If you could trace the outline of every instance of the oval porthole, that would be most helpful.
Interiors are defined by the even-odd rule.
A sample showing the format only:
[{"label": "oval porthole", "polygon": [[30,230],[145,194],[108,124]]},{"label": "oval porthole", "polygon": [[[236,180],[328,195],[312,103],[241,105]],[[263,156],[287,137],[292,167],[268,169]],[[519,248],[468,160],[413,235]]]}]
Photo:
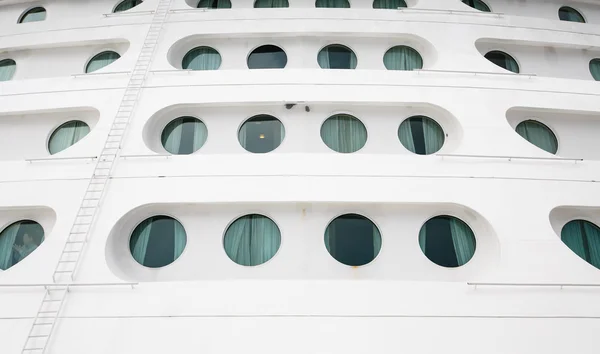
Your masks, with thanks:
[{"label": "oval porthole", "polygon": [[129,245],[130,251],[132,256],[135,261],[144,266],[150,268],[160,268],[168,265],[172,263],[181,256],[186,246],[187,240],[186,231],[179,221],[167,216],[154,216],[145,220],[136,227],[131,235]]},{"label": "oval porthole", "polygon": [[322,140],[330,149],[340,153],[353,153],[363,148],[367,141],[367,130],[363,123],[355,117],[347,114],[337,114],[330,117],[321,125],[320,133]]},{"label": "oval porthole", "polygon": [[86,136],[90,131],[90,127],[85,122],[74,120],[60,125],[52,134],[49,140],[48,149],[51,155],[55,154],[64,150],[75,144]]},{"label": "oval porthole", "polygon": [[289,7],[289,3],[288,0],[256,0],[254,4],[254,8],[285,8]]},{"label": "oval porthole", "polygon": [[558,150],[558,141],[554,133],[546,125],[534,120],[527,120],[518,124],[515,131],[522,137],[535,146],[552,154],[556,154]]},{"label": "oval porthole", "polygon": [[465,222],[455,217],[446,215],[442,215],[429,219],[422,227],[419,233],[419,245],[426,257],[434,263],[443,267],[452,268],[463,266],[473,258],[476,248],[476,240],[472,230]]},{"label": "oval porthole", "polygon": [[10,225],[0,232],[0,269],[6,270],[20,262],[34,251],[44,240],[44,231],[41,225],[34,221],[28,220],[21,220]]},{"label": "oval porthole", "polygon": [[220,67],[221,63],[221,57],[219,53],[214,49],[210,47],[205,46],[201,46],[193,49],[188,52],[184,57],[182,61],[182,68],[186,70],[216,70]]},{"label": "oval porthole", "polygon": [[473,8],[483,12],[491,12],[491,10],[487,4],[480,0],[462,0],[463,3]]},{"label": "oval porthole", "polygon": [[357,58],[354,52],[349,48],[345,46],[337,44],[333,44],[325,47],[319,52],[317,60],[320,67],[324,69],[355,69],[357,65]]},{"label": "oval porthole", "polygon": [[350,8],[350,4],[348,0],[316,0],[315,5],[316,8]]},{"label": "oval porthole", "polygon": [[203,146],[207,139],[208,132],[205,124],[197,118],[187,116],[174,119],[165,126],[161,135],[161,141],[164,148],[170,153],[176,155],[185,155],[194,153]]},{"label": "oval porthole", "polygon": [[324,237],[326,248],[330,255],[340,263],[350,266],[362,266],[372,262],[378,255],[381,249],[382,240],[380,232],[376,225],[370,220],[362,215],[354,214],[346,214],[338,217],[329,223],[326,229]]},{"label": "oval porthole", "polygon": [[113,11],[113,13],[116,13],[126,11],[131,9],[139,5],[144,1],[140,0],[124,0],[117,5]]},{"label": "oval porthole", "polygon": [[585,220],[572,220],[563,227],[561,231],[561,239],[569,249],[588,263],[597,268],[600,269],[600,229],[597,225]]},{"label": "oval porthole", "polygon": [[285,129],[282,123],[275,117],[268,115],[257,115],[245,121],[242,125],[238,133],[238,140],[241,146],[248,151],[254,153],[267,153],[276,149],[282,142],[285,136]]},{"label": "oval porthole", "polygon": [[111,64],[120,58],[119,54],[113,51],[105,51],[96,55],[90,60],[86,66],[85,73],[91,73],[101,69]]},{"label": "oval porthole", "polygon": [[269,218],[263,215],[255,214],[243,216],[235,220],[227,229],[224,236],[223,243],[224,248],[227,255],[232,261],[240,265],[247,266],[256,266],[267,262],[276,254],[279,249],[281,242],[281,234],[277,225]]},{"label": "oval porthole", "polygon": [[418,69],[423,69],[423,61],[421,55],[417,51],[410,47],[406,46],[396,46],[389,49],[385,54],[383,59],[385,67],[389,70],[401,70],[406,71]]},{"label": "oval porthole", "polygon": [[571,7],[565,6],[564,6],[559,9],[559,19],[562,21],[584,23],[586,22],[582,14],[578,11]]},{"label": "oval porthole", "polygon": [[253,50],[248,57],[247,64],[249,69],[273,69],[284,68],[287,63],[287,56],[285,52],[280,47],[273,45],[263,45]]},{"label": "oval porthole", "polygon": [[403,0],[374,0],[373,3],[373,8],[376,9],[393,9],[406,8],[407,6],[406,2]]},{"label": "oval porthole", "polygon": [[231,2],[230,0],[200,0],[198,3],[197,8],[201,8],[218,9],[230,8],[232,7]]},{"label": "oval porthole", "polygon": [[10,59],[5,59],[0,61],[0,81],[8,81],[12,79],[16,70],[16,63],[14,60]]},{"label": "oval porthole", "polygon": [[596,59],[592,59],[589,64],[589,69],[592,76],[596,81],[600,81],[600,58],[594,58]]},{"label": "oval porthole", "polygon": [[42,7],[35,7],[25,12],[20,18],[18,22],[19,23],[24,23],[33,22],[44,21],[46,18],[46,10]]},{"label": "oval porthole", "polygon": [[486,53],[484,57],[496,65],[504,69],[515,73],[519,73],[519,67],[515,59],[511,56],[501,51],[492,51],[487,53]]},{"label": "oval porthole", "polygon": [[423,155],[429,155],[438,152],[444,144],[445,140],[445,133],[439,124],[431,118],[423,116],[413,116],[403,121],[400,125],[398,131],[398,137],[403,146],[408,150],[416,154]]}]

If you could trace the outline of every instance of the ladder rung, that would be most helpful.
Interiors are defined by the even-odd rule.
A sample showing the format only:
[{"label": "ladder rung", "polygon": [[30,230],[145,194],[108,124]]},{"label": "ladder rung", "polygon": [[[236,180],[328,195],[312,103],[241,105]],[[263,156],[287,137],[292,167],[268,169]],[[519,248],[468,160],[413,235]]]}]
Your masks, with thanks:
[{"label": "ladder rung", "polygon": [[59,311],[40,311],[37,313],[56,313]]},{"label": "ladder rung", "polygon": [[58,264],[59,263],[77,263],[77,261],[69,261],[59,260]]},{"label": "ladder rung", "polygon": [[47,335],[30,335],[29,338],[38,338],[45,337],[49,337],[49,334],[45,334]]},{"label": "ladder rung", "polygon": [[44,348],[26,348],[22,350],[25,351],[33,351],[40,350],[44,350]]},{"label": "ladder rung", "polygon": [[59,302],[63,300],[61,300],[44,300],[41,302]]},{"label": "ladder rung", "polygon": [[62,252],[63,253],[69,253],[67,254],[76,253],[80,253],[81,251],[82,250],[77,251],[73,250],[67,250]]},{"label": "ladder rung", "polygon": [[55,273],[73,273],[73,271],[71,270],[59,270],[55,271]]},{"label": "ladder rung", "polygon": [[67,240],[66,244],[67,243],[71,243],[74,244],[81,243],[85,243],[85,241],[75,241]]}]

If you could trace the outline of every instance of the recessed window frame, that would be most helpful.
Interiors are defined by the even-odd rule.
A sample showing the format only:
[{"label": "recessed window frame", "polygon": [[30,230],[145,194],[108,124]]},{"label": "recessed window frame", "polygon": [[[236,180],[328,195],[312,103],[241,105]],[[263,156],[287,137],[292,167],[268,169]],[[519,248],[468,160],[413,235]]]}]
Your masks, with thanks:
[{"label": "recessed window frame", "polygon": [[[353,114],[346,111],[338,111],[327,115],[325,119],[321,121],[321,123],[319,126],[319,136],[323,145],[328,149],[336,153],[348,155],[349,154],[353,154],[364,150],[369,142],[369,128],[365,122]],[[338,116],[339,115],[346,115],[351,117],[359,121],[365,129],[366,139],[363,145],[358,149],[354,151],[350,152],[341,152],[334,149],[329,146],[324,140],[322,134],[323,125],[331,118]]]},{"label": "recessed window frame", "polygon": [[[317,57],[316,59],[317,65],[320,69],[325,70],[355,70],[358,66],[359,60],[358,62],[358,57],[352,47],[348,46],[344,44],[336,43],[330,43],[326,45],[321,47],[317,53]],[[353,53],[356,63],[356,65],[352,68],[353,67],[347,68],[324,68],[320,65],[319,60],[319,56],[324,49],[328,48],[331,47],[341,47],[345,48],[349,50],[352,55]]]},{"label": "recessed window frame", "polygon": [[[221,239],[221,246],[222,251],[229,260],[235,264],[242,267],[249,268],[253,268],[265,266],[270,263],[279,255],[284,243],[284,234],[281,227],[275,220],[273,216],[268,213],[261,211],[248,211],[250,212],[242,213],[237,215],[230,221],[229,221],[224,230]],[[232,259],[227,252],[225,245],[225,238],[231,226],[238,220],[248,216],[253,216],[255,215],[261,216],[268,219],[275,225],[279,232],[279,245],[276,251],[269,259],[262,263],[254,265],[247,265],[241,264]]]},{"label": "recessed window frame", "polygon": [[[66,121],[54,127],[47,138],[46,145],[47,152],[52,156],[67,150],[72,147],[76,145],[87,137],[92,131],[92,127],[86,121],[73,117]],[[55,134],[60,129],[64,127],[64,126],[74,122],[80,122],[85,124],[88,128],[88,133],[83,137],[68,147],[60,151],[53,153],[50,150],[50,144]]]},{"label": "recessed window frame", "polygon": [[[113,64],[122,58],[122,54],[117,51],[111,48],[106,48],[108,49],[103,49],[99,51],[95,54],[90,57],[86,62],[84,66],[84,73],[86,74],[90,74],[96,72],[105,68]],[[115,53],[119,55],[119,57],[109,64],[103,67],[90,72],[88,72],[88,68],[91,63],[94,59],[102,54],[107,53],[107,52],[111,52]]]},{"label": "recessed window frame", "polygon": [[[177,262],[183,258],[187,251],[189,247],[189,243],[190,237],[184,223],[179,219],[173,215],[169,213],[157,213],[142,217],[142,220],[135,224],[135,225],[130,231],[127,239],[126,248],[129,255],[131,261],[135,264],[145,269],[154,270],[162,270],[172,266]],[[185,233],[186,239],[186,243],[180,255],[170,263],[160,267],[149,267],[145,265],[140,263],[135,259],[131,250],[131,240],[136,229],[144,222],[149,219],[155,217],[165,217],[170,218],[178,222],[183,228]]]},{"label": "recessed window frame", "polygon": [[[381,255],[384,249],[384,239],[381,227],[371,218],[358,211],[347,211],[342,213],[336,214],[334,217],[330,218],[323,229],[323,244],[327,255],[340,264],[344,266],[355,268],[359,268],[368,266],[373,264]],[[373,257],[371,261],[362,265],[351,265],[344,263],[340,261],[331,254],[327,248],[327,241],[326,237],[327,231],[332,222],[342,217],[349,215],[356,215],[361,217],[371,222],[371,223],[377,230],[379,234],[380,240],[380,246],[377,255]]]},{"label": "recessed window frame", "polygon": [[35,220],[27,218],[23,218],[25,219],[21,219],[10,221],[3,225],[0,229],[0,237],[4,237],[3,233],[9,228],[14,225],[18,223],[29,222],[35,223],[35,224],[39,225],[42,230],[42,239],[38,245],[28,254],[16,263],[12,265],[6,269],[0,269],[0,274],[9,270],[16,265],[28,257],[36,251],[43,244],[47,237],[46,232],[42,224]]},{"label": "recessed window frame", "polygon": [[[559,139],[559,135],[548,125],[544,123],[535,117],[529,117],[522,120],[517,123],[514,128],[515,133],[529,144],[542,151],[544,151],[554,155],[558,155],[561,147],[561,143]],[[517,127],[526,122],[532,122],[542,126],[549,131],[552,135],[556,143],[557,149],[556,147],[556,152],[552,153],[534,144],[517,132]]]},{"label": "recessed window frame", "polygon": [[[287,130],[284,124],[281,119],[274,114],[270,113],[258,113],[252,115],[245,118],[238,127],[236,134],[236,139],[240,147],[246,152],[252,154],[256,154],[260,155],[269,154],[279,149],[284,144],[287,134]],[[239,135],[242,129],[247,122],[253,119],[262,116],[266,116],[274,118],[279,121],[283,130],[283,136],[278,146],[271,150],[266,152],[253,152],[247,149],[242,144],[239,139]]]},{"label": "recessed window frame", "polygon": [[[471,224],[462,218],[455,215],[451,213],[439,213],[430,215],[421,225],[418,229],[416,236],[417,246],[421,253],[428,261],[437,266],[445,269],[452,270],[460,269],[472,263],[478,252],[477,252],[479,243],[478,239],[477,234]],[[440,217],[444,217],[453,218],[458,220],[465,224],[470,230],[472,234],[474,241],[474,245],[473,254],[464,264],[454,267],[441,265],[429,258],[426,253],[422,248],[420,242],[420,234],[423,227],[432,220]]]},{"label": "recessed window frame", "polygon": [[[507,71],[508,72],[516,74],[520,74],[521,72],[521,65],[517,59],[512,55],[501,49],[491,49],[493,50],[488,50],[483,56],[487,61],[495,66]],[[504,55],[510,58],[516,63],[517,67],[517,71],[515,72],[496,64],[486,57],[488,55],[493,53],[499,53]]]},{"label": "recessed window frame", "polygon": [[[557,14],[560,21],[576,23],[587,23],[587,19],[586,18],[581,11],[571,6],[561,6],[558,10]],[[580,16],[583,21],[583,22],[578,21],[574,21],[564,20],[560,18],[560,13],[562,9],[567,9],[574,12],[578,15]]]},{"label": "recessed window frame", "polygon": [[12,81],[17,73],[18,67],[18,66],[15,60],[11,58],[2,58],[1,60],[0,58],[0,63],[2,63],[6,61],[12,61],[13,64],[14,62],[14,71],[9,79],[5,80],[0,80],[0,82]]},{"label": "recessed window frame", "polygon": [[[266,43],[268,44],[262,44],[253,48],[247,55],[246,58],[246,67],[250,70],[271,70],[275,69],[275,70],[279,69],[280,70],[286,68],[289,61],[288,56],[285,50],[280,46],[276,44],[270,43]],[[275,47],[280,49],[281,51],[285,56],[285,62],[283,66],[284,67],[280,67],[258,68],[251,68],[249,64],[250,58],[255,51],[264,47]]]},{"label": "recessed window frame", "polygon": [[117,14],[123,12],[129,11],[134,8],[142,4],[143,4],[144,1],[143,0],[139,0],[140,2],[132,7],[126,10],[124,10],[116,11],[118,7],[125,3],[126,1],[130,1],[128,0],[119,0],[118,2],[113,8],[112,12],[113,14]]},{"label": "recessed window frame", "polygon": [[[37,22],[42,22],[47,20],[48,16],[48,12],[45,7],[41,6],[33,6],[24,11],[19,17],[17,23],[19,24]],[[23,22],[25,20],[26,16],[30,14],[33,10],[37,10],[35,9],[43,9],[45,14],[44,19],[35,21]]]}]

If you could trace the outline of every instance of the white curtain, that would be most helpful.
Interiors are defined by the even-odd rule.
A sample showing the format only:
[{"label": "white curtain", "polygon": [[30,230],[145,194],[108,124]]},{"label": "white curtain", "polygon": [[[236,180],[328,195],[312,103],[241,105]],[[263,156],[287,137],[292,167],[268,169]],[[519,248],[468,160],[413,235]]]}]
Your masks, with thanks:
[{"label": "white curtain", "polygon": [[49,145],[49,150],[50,154],[55,154],[64,150],[78,142],[90,132],[90,128],[86,123],[79,121],[72,121],[64,124],[57,128],[50,138]]},{"label": "white curtain", "polygon": [[416,153],[412,129],[411,124],[411,119],[405,119],[401,124],[399,128],[398,134],[400,141],[405,148],[411,152]]},{"label": "white curtain", "polygon": [[245,216],[238,219],[230,225],[226,232],[224,239],[224,248],[229,258],[238,264],[246,266],[254,266],[262,264],[266,262],[272,258],[278,250],[281,242],[280,230],[274,222],[265,216],[255,214]]},{"label": "white curtain", "polygon": [[151,233],[152,227],[153,218],[148,218],[139,225],[135,229],[130,242],[130,249],[133,257],[139,264],[145,265],[144,263],[149,242]]},{"label": "white curtain", "polygon": [[230,0],[202,0],[198,2],[197,8],[210,8],[214,9],[225,8],[231,8],[231,4]]},{"label": "white curtain", "polygon": [[409,70],[422,69],[423,64],[422,58],[418,52],[412,48],[405,46],[397,46],[390,49],[385,53],[384,58],[384,64],[388,70]]},{"label": "white curtain", "polygon": [[289,5],[288,0],[256,0],[254,6],[256,8],[285,8],[289,7]]},{"label": "white curtain", "polygon": [[475,238],[472,231],[466,223],[456,218],[450,218],[450,228],[457,261],[459,267],[465,264],[474,256],[476,244],[475,242]]},{"label": "white curtain", "polygon": [[42,21],[46,19],[46,11],[44,8],[40,7],[36,7],[36,8],[29,10],[22,18],[20,22],[23,23]]},{"label": "white curtain", "polygon": [[209,47],[198,47],[188,52],[183,59],[182,64],[182,69],[199,70],[216,70],[220,67],[221,63],[221,57],[219,53],[214,49]]},{"label": "white curtain", "polygon": [[348,0],[317,0],[315,6],[318,8],[350,8],[350,4],[349,4]]},{"label": "white curtain", "polygon": [[177,259],[183,252],[185,248],[187,241],[186,233],[184,227],[177,220],[173,220],[174,230],[174,251],[173,260]]},{"label": "white curtain", "polygon": [[551,130],[544,125],[536,121],[528,120],[520,123],[516,129],[517,133],[534,145],[552,154],[556,154],[558,147],[558,142]]},{"label": "white curtain", "polygon": [[590,61],[589,66],[590,71],[593,77],[596,81],[600,81],[600,59],[594,59]]},{"label": "white curtain", "polygon": [[20,223],[14,223],[4,230],[0,235],[0,269],[5,270],[9,269],[13,264],[13,260],[14,252],[16,252],[13,248],[15,245],[16,237],[18,233],[20,227]]},{"label": "white curtain", "polygon": [[342,114],[338,114],[327,119],[323,124],[321,128],[321,136],[324,143],[333,150],[342,153],[352,153],[358,151],[366,144],[367,138],[367,132],[365,127],[362,122],[353,116]]}]

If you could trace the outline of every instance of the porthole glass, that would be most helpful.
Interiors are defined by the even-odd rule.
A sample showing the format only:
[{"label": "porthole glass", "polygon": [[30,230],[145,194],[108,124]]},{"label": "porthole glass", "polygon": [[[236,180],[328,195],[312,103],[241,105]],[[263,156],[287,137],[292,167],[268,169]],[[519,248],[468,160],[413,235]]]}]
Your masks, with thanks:
[{"label": "porthole glass", "polygon": [[382,240],[381,235],[376,225],[370,220],[363,216],[355,214],[345,214],[331,221],[327,227],[325,233],[325,242],[326,248],[330,255],[339,262],[349,266],[361,266],[372,262],[380,252]]},{"label": "porthole glass", "polygon": [[252,153],[266,153],[275,150],[281,143],[285,136],[285,129],[282,123],[275,117],[268,115],[258,115],[246,120],[238,132],[238,138],[239,142],[243,148]]},{"label": "porthole glass", "polygon": [[16,70],[16,64],[14,60],[10,59],[5,59],[0,61],[0,81],[8,81],[12,79]]},{"label": "porthole glass", "polygon": [[563,21],[585,23],[585,20],[581,14],[576,10],[572,8],[567,6],[564,6],[559,9],[559,19]]},{"label": "porthole glass", "polygon": [[289,7],[289,3],[288,0],[256,0],[254,4],[255,9],[256,8],[285,8]]},{"label": "porthole glass", "polygon": [[277,252],[281,243],[281,236],[279,228],[272,220],[265,216],[256,214],[242,216],[236,220],[228,227],[223,240],[224,248],[226,253],[231,260],[240,265],[249,266],[256,266],[264,263],[270,260]]},{"label": "porthole glass", "polygon": [[89,126],[85,122],[73,120],[63,124],[56,129],[52,134],[49,140],[48,147],[50,154],[55,154],[68,148],[84,138],[90,131]]},{"label": "porthole glass", "polygon": [[600,269],[600,228],[591,222],[583,220],[572,220],[563,227],[561,233],[561,239],[572,251],[587,262],[595,267]]},{"label": "porthole glass", "polygon": [[182,61],[182,68],[188,70],[216,70],[220,67],[221,63],[221,57],[219,53],[214,49],[210,47],[203,46],[197,47],[189,51],[184,57]]},{"label": "porthole glass", "polygon": [[474,254],[476,249],[476,240],[473,232],[468,225],[461,220],[451,216],[444,215],[435,217],[427,221],[422,227],[419,233],[419,243],[421,249],[428,259],[440,266],[452,268],[461,266],[470,261]]},{"label": "porthole glass", "polygon": [[124,0],[116,6],[113,12],[116,13],[126,11],[135,7],[143,2],[142,0]]},{"label": "porthole glass", "polygon": [[183,225],[173,218],[166,216],[154,216],[145,220],[136,227],[131,236],[129,244],[131,253],[134,259],[140,264],[146,267],[153,268],[158,268],[163,267],[172,263],[183,253],[187,242],[187,237]]},{"label": "porthole glass", "polygon": [[161,140],[163,146],[170,154],[181,155],[192,154],[198,150],[203,146],[207,139],[208,132],[204,123],[198,119],[193,117],[185,116],[173,120],[167,124],[162,133]]},{"label": "porthole glass", "polygon": [[374,0],[373,4],[373,8],[378,9],[391,9],[406,8],[407,6],[406,2],[403,0]]},{"label": "porthole glass", "polygon": [[320,132],[323,142],[332,150],[342,153],[353,153],[363,148],[367,140],[367,130],[363,123],[355,117],[345,114],[338,114],[329,118],[322,124]]},{"label": "porthole glass", "polygon": [[316,0],[315,6],[318,8],[350,8],[350,4],[348,0]]},{"label": "porthole glass", "polygon": [[485,12],[491,12],[490,8],[484,2],[480,0],[462,0],[463,3],[475,9]]},{"label": "porthole glass", "polygon": [[326,69],[355,69],[357,65],[357,59],[355,53],[351,49],[347,47],[342,45],[334,44],[326,47],[321,50],[318,55],[318,62],[321,68]]},{"label": "porthole glass", "polygon": [[423,60],[419,53],[414,49],[407,46],[395,46],[387,51],[384,56],[384,63],[385,67],[389,70],[409,70],[422,69],[423,65]]},{"label": "porthole glass", "polygon": [[[596,58],[596,59],[591,60],[589,64],[590,73],[591,73],[593,77],[596,81],[600,81],[600,58]],[[1,61],[0,64],[1,66]]]},{"label": "porthole glass", "polygon": [[31,220],[22,220],[12,224],[0,232],[0,269],[6,270],[13,266],[21,261],[34,251],[44,240],[44,231],[41,225]]},{"label": "porthole glass", "polygon": [[406,149],[414,153],[421,155],[427,155],[435,153],[441,149],[445,140],[445,135],[443,130],[437,122],[430,118],[423,116],[415,116],[407,119],[402,122],[399,128],[398,133],[399,140]]},{"label": "porthole glass", "polygon": [[209,8],[213,9],[232,8],[230,0],[200,0],[197,6],[197,8]]},{"label": "porthole glass", "polygon": [[518,124],[516,128],[516,132],[532,144],[552,154],[556,154],[558,149],[558,142],[556,137],[552,131],[545,125],[535,120],[527,120]]},{"label": "porthole glass", "polygon": [[19,21],[19,23],[26,23],[31,22],[44,21],[46,18],[46,10],[42,7],[36,7],[29,10],[22,15]]},{"label": "porthole glass", "polygon": [[492,51],[487,53],[484,57],[496,65],[502,68],[515,73],[519,73],[519,67],[515,59],[509,55],[503,52],[499,51]]},{"label": "porthole glass", "polygon": [[287,63],[287,56],[285,52],[279,47],[272,45],[264,45],[255,49],[248,57],[247,62],[248,68],[253,69],[267,69],[284,68]]},{"label": "porthole glass", "polygon": [[105,67],[109,65],[121,57],[118,53],[111,51],[106,51],[101,53],[100,53],[93,57],[88,63],[86,67],[86,73],[90,73],[96,71]]}]

